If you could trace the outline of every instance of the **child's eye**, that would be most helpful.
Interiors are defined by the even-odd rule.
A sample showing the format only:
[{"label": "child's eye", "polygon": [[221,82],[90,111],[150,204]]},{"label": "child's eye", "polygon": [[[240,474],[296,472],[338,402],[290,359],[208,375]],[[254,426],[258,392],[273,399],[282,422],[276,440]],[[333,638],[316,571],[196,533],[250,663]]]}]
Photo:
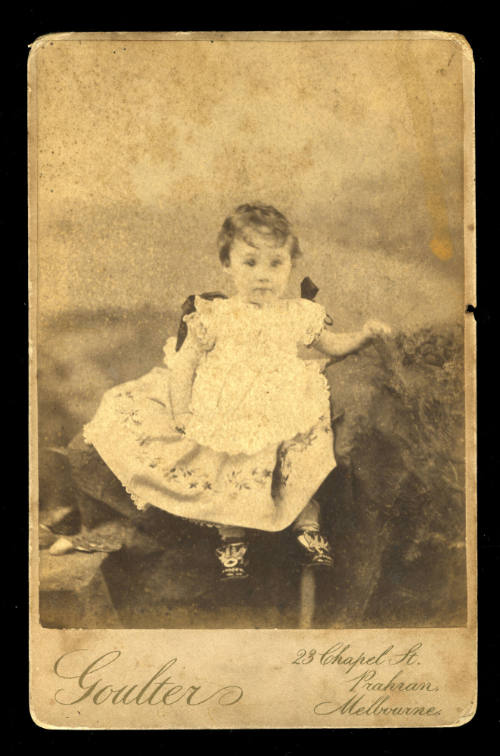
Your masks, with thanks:
[{"label": "child's eye", "polygon": [[249,266],[251,267],[255,266],[255,260],[253,259],[248,259],[244,261],[244,264]]},{"label": "child's eye", "polygon": [[282,265],[282,260],[280,259],[276,259],[272,261],[271,264],[272,267],[276,267]]}]

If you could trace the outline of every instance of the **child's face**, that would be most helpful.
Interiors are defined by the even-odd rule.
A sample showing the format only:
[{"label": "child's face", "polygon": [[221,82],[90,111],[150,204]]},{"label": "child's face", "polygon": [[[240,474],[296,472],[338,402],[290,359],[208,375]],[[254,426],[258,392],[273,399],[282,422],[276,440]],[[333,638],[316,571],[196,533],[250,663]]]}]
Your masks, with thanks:
[{"label": "child's face", "polygon": [[261,235],[255,233],[250,235],[246,234],[246,238],[236,238],[231,245],[229,264],[225,266],[225,271],[230,275],[239,295],[246,301],[259,305],[271,303],[275,300],[283,296],[287,286],[292,266],[290,251],[291,242],[287,241],[282,247],[273,246]]}]

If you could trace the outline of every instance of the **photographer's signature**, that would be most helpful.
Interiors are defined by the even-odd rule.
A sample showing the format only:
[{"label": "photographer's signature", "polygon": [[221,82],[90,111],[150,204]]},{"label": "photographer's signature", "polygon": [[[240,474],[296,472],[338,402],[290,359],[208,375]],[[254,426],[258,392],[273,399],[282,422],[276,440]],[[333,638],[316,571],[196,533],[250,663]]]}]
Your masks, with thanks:
[{"label": "photographer's signature", "polygon": [[243,695],[243,690],[239,685],[231,684],[218,687],[215,683],[191,684],[180,681],[174,670],[178,660],[174,657],[165,662],[152,674],[142,675],[137,679],[124,679],[120,674],[120,666],[117,662],[123,654],[116,648],[88,661],[85,657],[89,653],[82,649],[69,652],[58,658],[54,665],[54,671],[57,677],[65,681],[64,685],[55,692],[55,700],[59,705],[71,706],[86,701],[95,705],[109,704],[114,705],[175,705],[181,703],[188,706],[200,706],[210,702],[223,706],[231,706],[239,702]]}]

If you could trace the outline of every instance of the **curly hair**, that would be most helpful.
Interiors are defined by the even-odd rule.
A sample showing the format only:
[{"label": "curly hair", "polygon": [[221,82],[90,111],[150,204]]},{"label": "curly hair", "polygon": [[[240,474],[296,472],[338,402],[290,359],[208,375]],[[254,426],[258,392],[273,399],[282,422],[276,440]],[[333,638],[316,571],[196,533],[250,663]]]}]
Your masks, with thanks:
[{"label": "curly hair", "polygon": [[227,265],[230,261],[230,251],[232,242],[236,238],[245,238],[245,229],[251,229],[270,240],[274,241],[276,247],[282,247],[287,241],[291,239],[290,254],[292,261],[301,256],[301,252],[297,237],[293,234],[291,226],[286,217],[272,206],[259,203],[253,204],[244,204],[237,207],[233,214],[226,218],[219,233],[217,240],[220,262]]}]

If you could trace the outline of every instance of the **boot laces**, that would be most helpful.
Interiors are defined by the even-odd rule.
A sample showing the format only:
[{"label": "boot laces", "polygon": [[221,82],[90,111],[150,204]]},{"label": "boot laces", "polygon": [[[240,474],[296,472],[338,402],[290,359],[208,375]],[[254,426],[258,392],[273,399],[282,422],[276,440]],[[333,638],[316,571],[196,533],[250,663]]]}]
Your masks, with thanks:
[{"label": "boot laces", "polygon": [[216,551],[218,558],[224,567],[235,567],[243,564],[247,551],[247,545],[242,542],[237,543],[230,543],[218,548]]},{"label": "boot laces", "polygon": [[309,551],[321,554],[329,553],[330,549],[329,544],[325,537],[317,531],[303,531],[299,538]]}]

